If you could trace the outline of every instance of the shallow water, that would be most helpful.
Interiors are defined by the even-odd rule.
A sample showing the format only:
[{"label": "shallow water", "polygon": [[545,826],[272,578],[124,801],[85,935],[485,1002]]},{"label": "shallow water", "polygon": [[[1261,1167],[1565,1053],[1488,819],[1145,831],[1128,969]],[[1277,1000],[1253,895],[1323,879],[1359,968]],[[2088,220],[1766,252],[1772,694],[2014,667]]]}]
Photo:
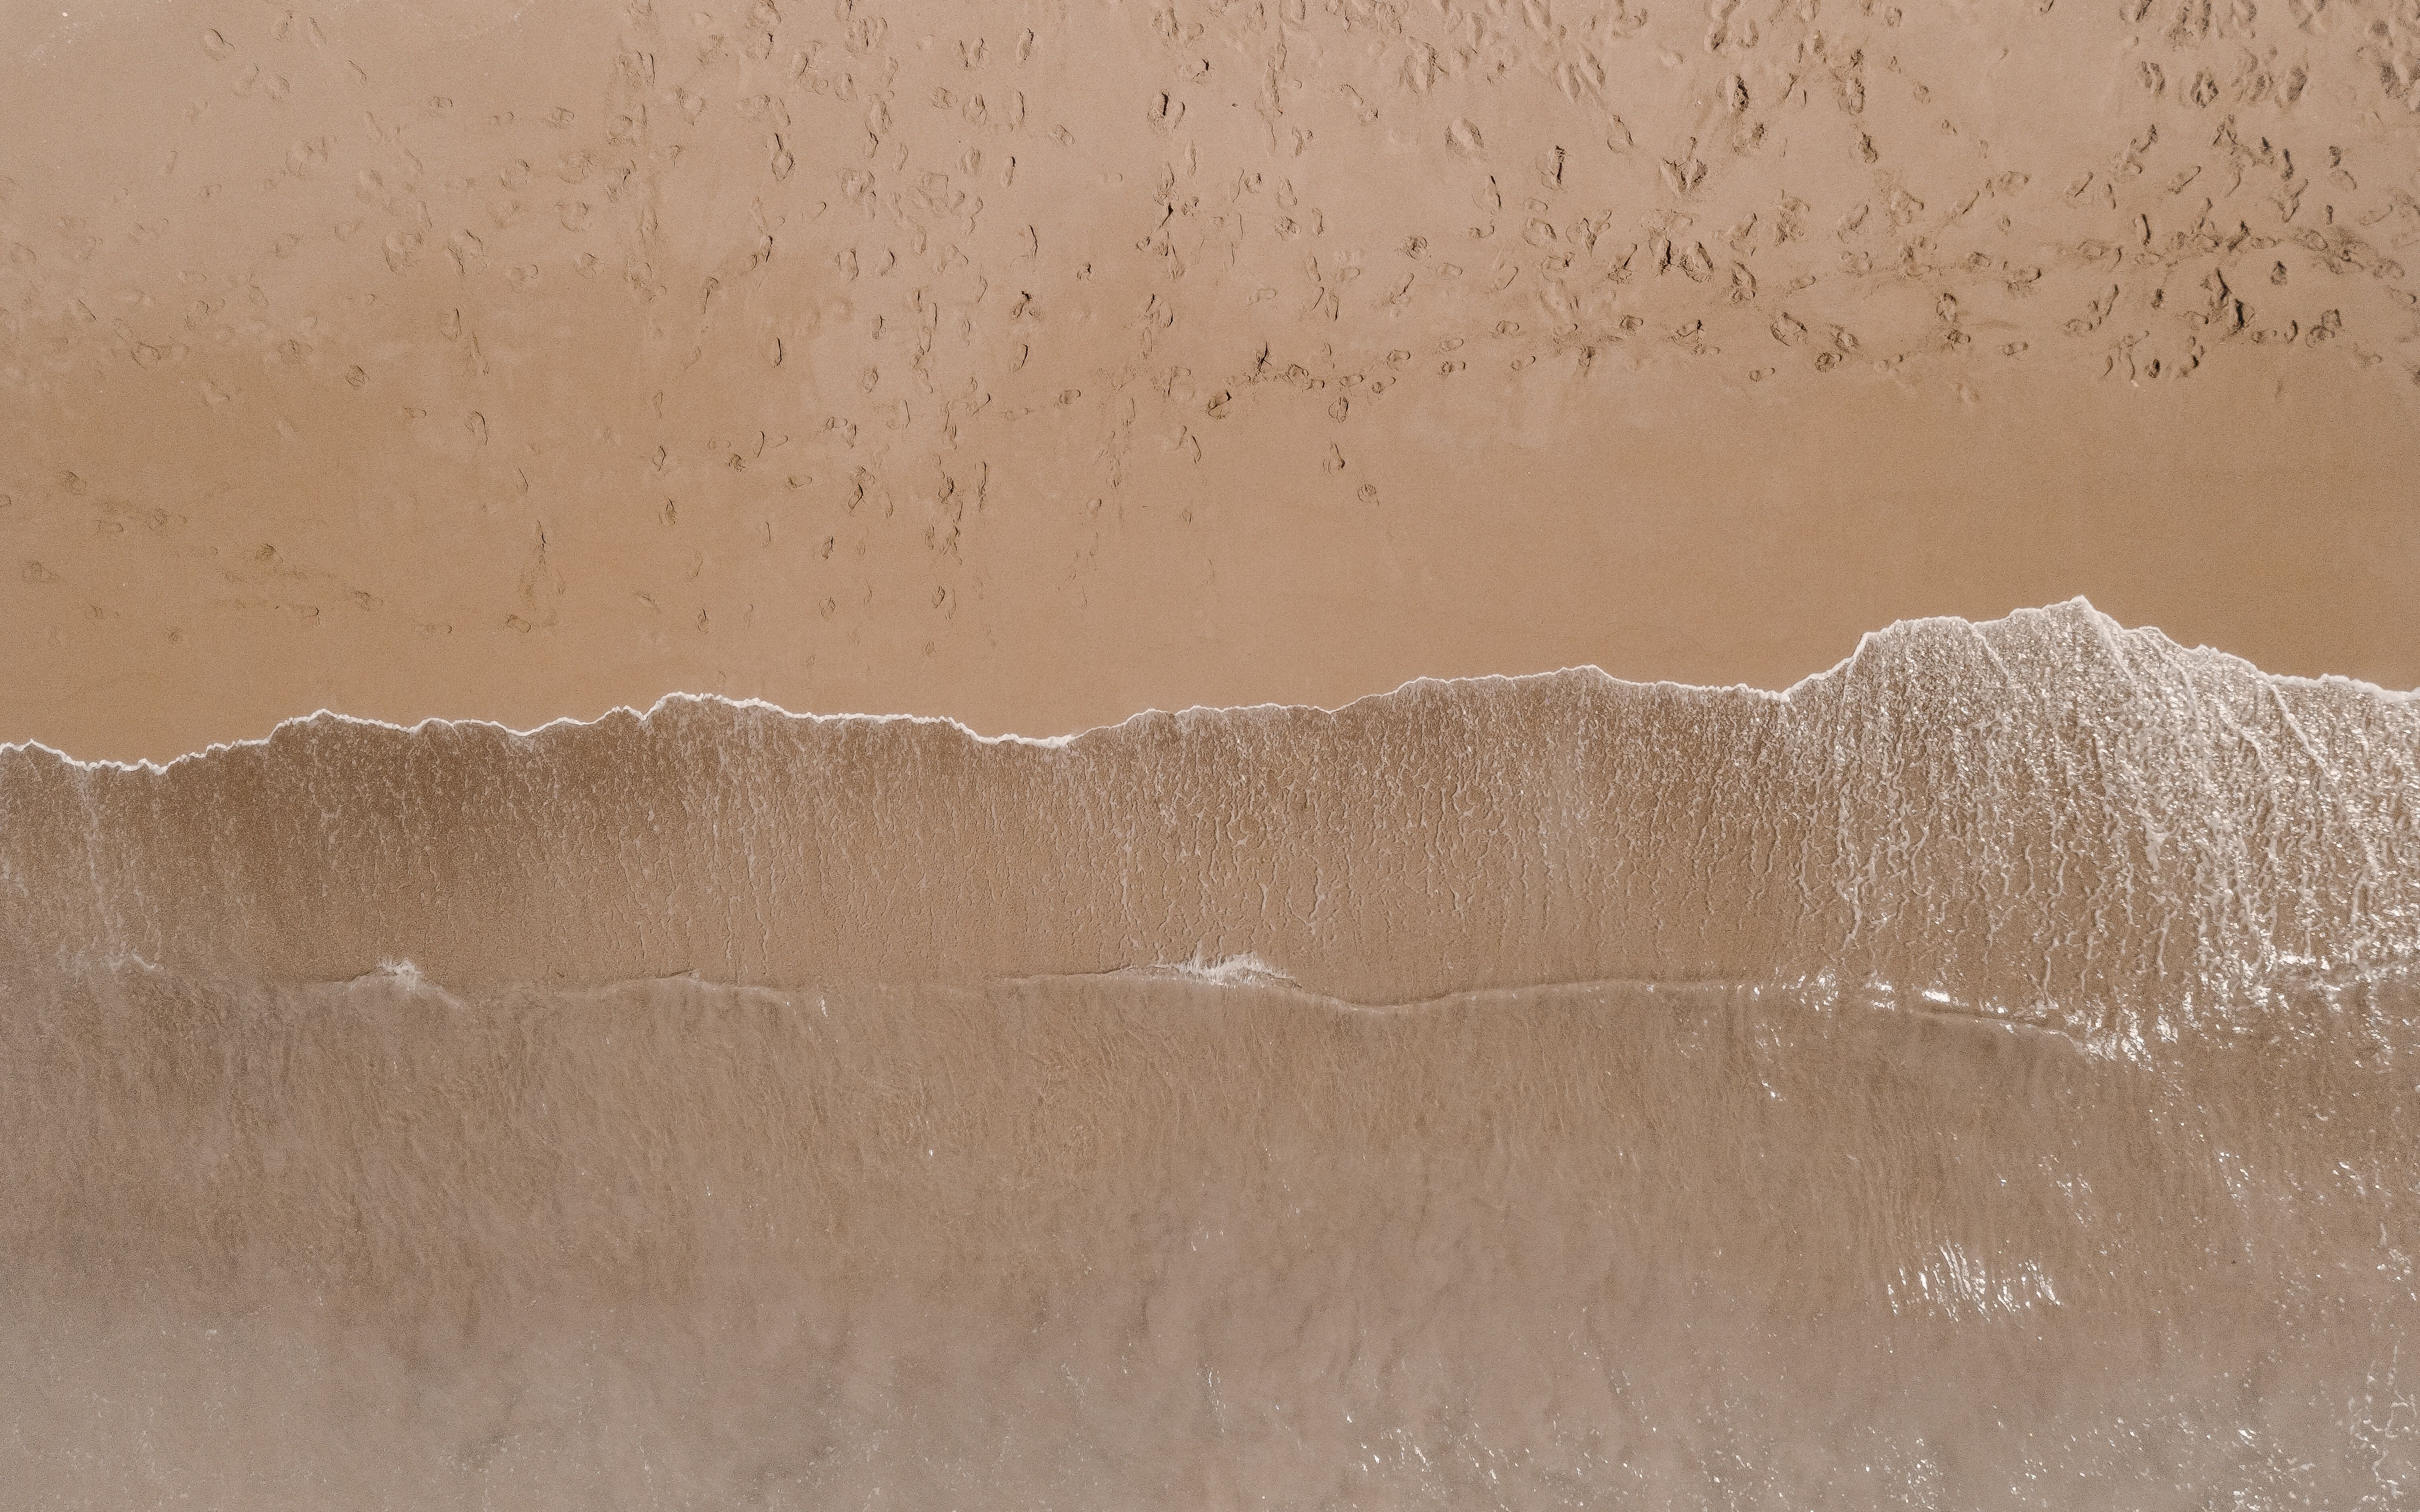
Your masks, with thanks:
[{"label": "shallow water", "polygon": [[0,755],[5,1282],[0,1386],[21,1504],[282,1506],[2397,1507],[2420,1486],[2412,1233],[2420,1118],[2412,701],[2346,683],[2289,683],[2065,606],[1989,625],[1902,625],[1789,695],[1619,685],[1597,674],[1417,687],[1344,710],[1190,711],[1054,742],[982,742],[945,723],[810,719],[703,700],[537,733],[317,720],[163,769],[85,766],[35,748]]},{"label": "shallow water", "polygon": [[2416,1473],[2411,1232],[2420,994],[2400,979],[2273,999],[2267,1042],[2180,1046],[2140,1064],[2050,1034],[1855,997],[1729,987],[1599,984],[1485,993],[1375,1013],[1273,987],[1125,977],[791,994],[674,980],[458,998],[401,977],[264,991],[131,971],[92,980],[9,1027],[9,1192],[19,1292],[5,1387],[36,1504],[417,1505],[2397,1506]]}]

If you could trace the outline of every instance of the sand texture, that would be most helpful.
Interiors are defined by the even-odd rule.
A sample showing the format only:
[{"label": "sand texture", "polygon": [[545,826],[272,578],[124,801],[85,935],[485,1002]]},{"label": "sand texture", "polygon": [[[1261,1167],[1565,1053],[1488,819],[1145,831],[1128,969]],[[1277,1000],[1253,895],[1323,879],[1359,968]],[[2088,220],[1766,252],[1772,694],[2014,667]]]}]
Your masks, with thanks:
[{"label": "sand texture", "polygon": [[682,691],[765,697],[788,708],[952,715],[986,733],[1055,733],[1189,703],[1340,702],[1412,679],[1600,665],[1629,678],[1786,687],[1898,617],[1997,614],[2073,595],[2281,671],[2419,686],[2413,471],[2420,462],[2420,20],[2382,0],[2037,0],[1985,5],[1450,3],[525,5],[444,0],[290,10],[248,0],[170,0],[92,11],[18,7],[0,31],[0,527],[12,674],[0,693],[0,739],[39,738],[88,757],[163,759],[321,707],[396,721],[476,716],[524,727]]},{"label": "sand texture", "polygon": [[0,762],[0,869],[8,906],[0,1194],[12,1310],[0,1336],[17,1489],[29,1506],[1057,1506],[2397,1507],[2420,1475],[2412,1365],[2415,997],[2415,702],[2353,683],[2284,680],[2069,604],[1992,624],[1901,624],[1788,695],[1619,684],[1597,673],[1417,686],[1336,712],[1274,707],[1151,716],[1060,742],[985,740],[938,721],[814,718],[701,699],[535,732],[315,719],[163,767],[87,765],[23,747]]}]

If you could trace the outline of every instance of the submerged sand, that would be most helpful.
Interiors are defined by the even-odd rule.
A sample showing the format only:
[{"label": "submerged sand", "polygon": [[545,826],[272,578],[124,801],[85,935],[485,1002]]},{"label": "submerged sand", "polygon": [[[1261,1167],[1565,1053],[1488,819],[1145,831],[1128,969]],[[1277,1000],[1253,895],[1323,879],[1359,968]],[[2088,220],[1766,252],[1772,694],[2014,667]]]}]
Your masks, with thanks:
[{"label": "submerged sand", "polygon": [[292,989],[232,988],[130,969],[11,1018],[8,1032],[12,1312],[1,1373],[22,1505],[431,1506],[1580,1506],[2202,1508],[2221,1488],[2254,1504],[2395,1507],[2416,1472],[2411,1232],[2420,1001],[2406,980],[2331,986],[2267,1004],[2257,1035],[2164,1047],[2145,1064],[2093,1055],[2066,1038],[1866,996],[1623,983],[1501,991],[1374,1013],[1278,987],[1113,977],[793,994],[678,980],[457,996],[402,975]]}]

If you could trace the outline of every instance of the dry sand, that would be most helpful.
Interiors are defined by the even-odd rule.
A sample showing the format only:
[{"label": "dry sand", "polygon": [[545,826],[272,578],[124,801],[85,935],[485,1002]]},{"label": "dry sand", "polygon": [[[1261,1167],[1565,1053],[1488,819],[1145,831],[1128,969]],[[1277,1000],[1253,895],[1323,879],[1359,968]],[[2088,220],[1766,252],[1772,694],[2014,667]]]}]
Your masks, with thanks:
[{"label": "dry sand", "polygon": [[1786,687],[1900,616],[1998,613],[2072,596],[2283,671],[2419,686],[2416,517],[2420,22],[2369,0],[2074,0],[2011,6],[1403,4],[274,6],[173,1],[9,16],[0,118],[0,526],[8,561],[0,739],[39,738],[88,757],[162,759],[321,707],[399,721],[476,716],[524,727],[690,689],[799,708],[950,714],[981,730],[1047,734],[1192,703],[1342,702],[1407,679],[1601,665],[1621,677]]},{"label": "dry sand", "polygon": [[2420,1497],[2420,1301],[2411,1245],[2420,1113],[2420,9],[2377,0],[1431,4],[159,4],[0,20],[0,1484],[24,1507],[2384,1507]]}]

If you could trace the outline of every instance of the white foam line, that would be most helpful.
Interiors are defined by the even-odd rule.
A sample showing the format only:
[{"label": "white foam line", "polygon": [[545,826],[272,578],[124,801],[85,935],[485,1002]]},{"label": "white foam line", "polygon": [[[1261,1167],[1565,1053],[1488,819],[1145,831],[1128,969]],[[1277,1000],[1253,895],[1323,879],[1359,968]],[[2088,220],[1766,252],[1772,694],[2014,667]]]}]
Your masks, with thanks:
[{"label": "white foam line", "polygon": [[[761,710],[788,719],[819,722],[945,726],[974,744],[1058,749],[1155,717],[1194,718],[1242,714],[1317,713],[1332,717],[1419,690],[1492,686],[1516,687],[1567,677],[1590,675],[1619,687],[1694,694],[1722,694],[1786,703],[1850,671],[1872,649],[1892,638],[1930,627],[1981,633],[1998,625],[2075,610],[2090,616],[2103,638],[2152,638],[2180,652],[2188,650],[2154,626],[2124,627],[2079,595],[2055,605],[2017,609],[1996,621],[1974,622],[1954,615],[1903,619],[1862,635],[1851,656],[1776,692],[1745,684],[1698,685],[1667,680],[1636,682],[1612,676],[1593,663],[1532,673],[1450,678],[1417,676],[1386,692],[1366,694],[1336,706],[1271,702],[1221,706],[1195,704],[1175,711],[1150,707],[1113,723],[1057,735],[985,734],[947,715],[797,712],[760,698],[734,699],[719,693],[666,692],[645,710],[619,704],[590,719],[566,715],[524,731],[488,719],[427,717],[409,725],[324,709],[281,720],[267,735],[212,745],[165,761],[82,760],[37,740],[0,744],[0,753],[41,751],[78,770],[165,772],[184,763],[206,760],[220,752],[269,746],[290,727],[308,727],[322,720],[411,734],[436,729],[498,730],[516,741],[534,740],[565,727],[582,729],[627,715],[647,723],[673,703],[719,704],[738,710]],[[2362,695],[2402,703],[2420,698],[2420,689],[2395,690],[2336,673],[2311,678],[2265,671],[2245,658],[2201,644],[2190,652],[2227,663],[2277,687],[2342,687]]]}]

